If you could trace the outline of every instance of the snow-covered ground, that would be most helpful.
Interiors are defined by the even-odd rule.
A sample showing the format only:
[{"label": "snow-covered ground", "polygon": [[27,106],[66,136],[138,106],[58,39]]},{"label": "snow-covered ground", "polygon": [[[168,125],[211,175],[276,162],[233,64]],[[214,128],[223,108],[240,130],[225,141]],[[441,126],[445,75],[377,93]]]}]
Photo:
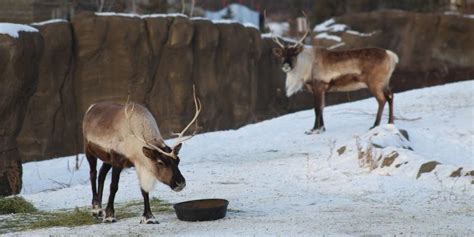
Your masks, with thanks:
[{"label": "snow-covered ground", "polygon": [[[474,80],[400,93],[395,95],[396,126],[384,125],[371,131],[367,130],[373,123],[377,105],[373,98],[346,104],[327,107],[325,111],[326,133],[306,136],[305,131],[312,127],[314,116],[312,110],[303,111],[233,130],[201,134],[186,142],[181,151],[181,171],[187,180],[187,187],[177,194],[164,185],[159,185],[151,195],[172,203],[200,198],[224,198],[230,200],[228,217],[217,221],[192,223],[179,221],[172,213],[156,215],[160,225],[139,225],[139,218],[119,219],[117,223],[69,228],[56,228],[17,233],[22,235],[41,234],[106,234],[129,235],[133,234],[198,235],[265,235],[280,236],[333,234],[342,235],[474,235],[474,206],[473,177],[466,174],[474,169]],[[88,206],[91,200],[87,163],[84,159],[79,170],[74,171],[75,156],[24,165],[24,188],[21,195],[42,210],[50,210]],[[131,169],[122,173],[116,202],[141,199],[135,171]],[[433,160],[440,163],[430,172],[420,173],[420,166]],[[407,130],[409,141],[400,134],[399,129]],[[449,177],[452,173],[462,167],[459,177]],[[105,198],[109,194],[106,187]]]}]

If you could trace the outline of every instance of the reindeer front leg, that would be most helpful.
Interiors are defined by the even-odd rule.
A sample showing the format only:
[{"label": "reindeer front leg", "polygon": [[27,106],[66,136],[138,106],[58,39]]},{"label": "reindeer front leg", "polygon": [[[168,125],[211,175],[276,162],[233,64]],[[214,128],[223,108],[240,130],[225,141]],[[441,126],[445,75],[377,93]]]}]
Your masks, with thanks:
[{"label": "reindeer front leg", "polygon": [[328,87],[327,84],[320,82],[316,80],[312,82],[312,90],[314,98],[315,123],[312,130],[305,132],[307,134],[319,134],[325,131],[323,116],[323,111],[325,103],[325,93]]},{"label": "reindeer front leg", "polygon": [[144,201],[144,210],[142,218],[140,222],[140,224],[158,224],[160,223],[156,220],[151,211],[149,200],[149,193],[141,189],[141,191]]},{"label": "reindeer front leg", "polygon": [[104,223],[109,223],[116,222],[115,216],[114,205],[114,201],[115,195],[118,190],[118,186],[120,175],[122,168],[117,167],[113,167],[112,170],[112,179],[110,187],[110,193],[108,203],[105,212],[105,216],[103,220]]}]

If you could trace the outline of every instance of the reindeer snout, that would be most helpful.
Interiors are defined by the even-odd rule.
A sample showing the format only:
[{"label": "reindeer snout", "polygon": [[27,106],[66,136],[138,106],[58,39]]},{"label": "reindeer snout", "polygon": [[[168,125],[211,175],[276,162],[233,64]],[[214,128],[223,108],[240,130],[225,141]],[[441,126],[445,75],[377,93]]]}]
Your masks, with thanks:
[{"label": "reindeer snout", "polygon": [[174,190],[172,191],[178,192],[182,191],[185,187],[186,186],[186,182],[184,181],[180,183],[177,183],[176,187],[172,189]]},{"label": "reindeer snout", "polygon": [[283,63],[282,69],[284,72],[288,72],[292,70],[291,66],[287,63],[285,63],[284,65]]}]

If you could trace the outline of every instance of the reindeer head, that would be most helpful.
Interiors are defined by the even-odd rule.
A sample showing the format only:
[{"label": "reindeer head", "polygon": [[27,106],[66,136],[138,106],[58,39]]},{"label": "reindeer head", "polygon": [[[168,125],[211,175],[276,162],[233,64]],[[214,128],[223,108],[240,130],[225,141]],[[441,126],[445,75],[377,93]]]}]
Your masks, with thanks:
[{"label": "reindeer head", "polygon": [[[197,129],[196,129],[192,135],[185,138],[182,137],[185,133],[197,119],[202,109],[200,100],[196,96],[195,88],[193,85],[193,90],[194,102],[196,107],[196,111],[194,116],[190,123],[179,133],[174,146],[170,147],[164,145],[164,147],[160,147],[153,144],[141,137],[136,135],[132,129],[132,134],[146,145],[142,147],[142,151],[145,157],[151,160],[153,164],[155,178],[161,182],[169,186],[174,191],[180,192],[186,185],[185,179],[182,175],[178,167],[180,162],[180,159],[178,155],[183,142],[193,137]],[[128,99],[125,108],[125,115],[130,124],[130,113],[128,110],[129,105]],[[131,112],[133,112],[134,104],[132,104]]]},{"label": "reindeer head", "polygon": [[[297,62],[298,56],[303,50],[304,49],[303,40],[308,36],[309,32],[309,30],[307,30],[304,35],[299,41],[294,44],[290,46],[288,46],[282,43],[278,38],[278,37],[273,36],[273,40],[279,47],[277,48],[273,48],[273,54],[281,60],[282,66],[282,70],[286,73],[287,73],[294,69],[295,66]],[[303,11],[303,13],[306,18],[306,15]]]},{"label": "reindeer head", "polygon": [[[142,151],[144,155],[152,161],[155,169],[155,178],[161,182],[167,185],[174,191],[178,192],[182,190],[186,185],[185,179],[182,175],[179,169],[180,160],[178,155],[180,148],[181,150],[182,142],[172,149],[167,146],[163,148],[159,149],[154,148],[150,148],[146,146],[142,147]],[[168,156],[167,153],[175,155],[172,157]]]},{"label": "reindeer head", "polygon": [[290,47],[282,45],[278,48],[273,48],[273,54],[280,59],[280,60],[282,64],[282,70],[286,73],[290,72],[293,69],[297,62],[298,54],[302,52],[303,51],[303,47],[302,45],[290,46]]}]

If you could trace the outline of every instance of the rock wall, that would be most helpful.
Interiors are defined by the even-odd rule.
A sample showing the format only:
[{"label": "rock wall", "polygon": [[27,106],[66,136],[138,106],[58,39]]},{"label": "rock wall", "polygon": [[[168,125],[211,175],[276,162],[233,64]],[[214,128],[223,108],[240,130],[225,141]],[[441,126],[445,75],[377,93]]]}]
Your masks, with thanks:
[{"label": "rock wall", "polygon": [[[210,21],[177,16],[139,17],[109,16],[99,16],[92,13],[82,13],[73,18],[71,22],[59,22],[37,26],[45,40],[45,52],[40,60],[39,81],[38,88],[30,103],[23,128],[18,139],[21,155],[24,161],[40,160],[82,152],[82,135],[81,126],[82,116],[90,105],[99,101],[108,100],[124,103],[130,92],[131,99],[147,106],[155,116],[163,135],[168,136],[172,133],[180,131],[194,115],[194,106],[192,98],[192,85],[196,85],[197,92],[203,103],[203,111],[199,121],[200,131],[236,128],[250,122],[277,115],[270,107],[258,106],[260,93],[265,92],[271,98],[273,93],[267,93],[268,85],[276,81],[279,86],[283,86],[284,75],[278,68],[278,64],[271,56],[271,41],[262,39],[258,30],[235,23],[229,24],[215,24]],[[261,78],[263,64],[270,65],[273,71],[271,77]],[[263,50],[266,41],[266,64],[260,60]]]},{"label": "rock wall", "polygon": [[35,93],[31,98],[29,102],[22,129],[17,140],[20,152],[23,160],[40,160],[46,157],[56,157],[65,154],[73,154],[76,150],[76,117],[75,102],[72,89],[72,83],[73,53],[72,48],[73,42],[70,23],[66,22],[59,22],[52,24],[40,25],[36,26],[43,37],[44,41],[44,52],[39,59],[38,82]]},{"label": "rock wall", "polygon": [[[391,81],[391,85],[396,92],[400,91],[462,80],[468,80],[474,78],[474,39],[474,20],[460,15],[447,15],[431,13],[417,13],[393,10],[386,10],[367,13],[351,14],[335,18],[336,24],[344,24],[348,26],[346,30],[339,32],[328,32],[333,35],[339,36],[344,44],[340,49],[363,47],[379,47],[389,49],[397,53],[400,59]],[[320,40],[315,43],[322,46],[333,45],[340,42],[333,42],[325,40]],[[358,32],[363,34],[353,34]]]},{"label": "rock wall", "polygon": [[[45,40],[45,51],[39,62],[39,86],[30,102],[18,141],[22,161],[40,160],[82,152],[81,123],[83,114],[92,103],[108,99],[124,104],[129,92],[132,100],[145,104],[156,117],[162,134],[166,136],[181,130],[194,114],[194,106],[192,100],[192,84],[196,85],[197,92],[203,103],[203,110],[199,120],[200,132],[234,128],[249,123],[312,107],[312,99],[308,93],[301,93],[291,98],[286,98],[284,90],[284,76],[277,59],[272,56],[273,43],[271,39],[261,37],[257,30],[234,23],[218,25],[203,19],[190,19],[180,16],[137,17],[115,16],[99,16],[88,12],[74,16],[73,21],[37,26]],[[401,62],[394,74],[391,85],[398,91],[413,88],[472,78],[473,60],[472,46],[474,21],[452,16],[389,11],[352,15],[336,18],[336,22],[341,22],[360,32],[382,31],[370,37],[358,36],[345,32],[336,33],[343,39],[346,48],[376,46],[391,49],[400,55]],[[327,104],[349,101],[369,96],[366,90],[352,93],[333,93],[328,96]],[[336,42],[318,41],[317,45],[328,46]]]},{"label": "rock wall", "polygon": [[21,178],[22,172],[21,161],[17,144],[16,139],[22,127],[29,99],[35,91],[38,83],[38,65],[43,46],[42,36],[36,32],[19,32],[19,38],[14,38],[8,35],[0,34],[0,139],[0,196],[15,194],[19,193],[22,185]]}]

